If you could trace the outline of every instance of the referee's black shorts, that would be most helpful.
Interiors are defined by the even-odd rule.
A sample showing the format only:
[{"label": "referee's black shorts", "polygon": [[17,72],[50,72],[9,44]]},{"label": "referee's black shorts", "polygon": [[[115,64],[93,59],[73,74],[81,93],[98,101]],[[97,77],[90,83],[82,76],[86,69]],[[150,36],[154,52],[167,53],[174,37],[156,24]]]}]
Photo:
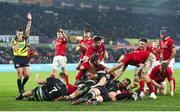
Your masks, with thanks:
[{"label": "referee's black shorts", "polygon": [[25,56],[15,56],[14,59],[14,66],[16,69],[22,67],[29,67],[29,57]]}]

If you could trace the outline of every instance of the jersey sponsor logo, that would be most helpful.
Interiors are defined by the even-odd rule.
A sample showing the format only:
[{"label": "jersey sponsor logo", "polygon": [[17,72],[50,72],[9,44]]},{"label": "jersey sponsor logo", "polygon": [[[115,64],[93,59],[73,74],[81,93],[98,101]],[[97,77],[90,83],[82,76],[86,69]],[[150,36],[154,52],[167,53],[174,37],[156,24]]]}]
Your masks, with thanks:
[{"label": "jersey sponsor logo", "polygon": [[164,45],[160,48],[167,48],[169,47]]},{"label": "jersey sponsor logo", "polygon": [[21,48],[24,46],[24,43],[20,43],[18,47]]}]

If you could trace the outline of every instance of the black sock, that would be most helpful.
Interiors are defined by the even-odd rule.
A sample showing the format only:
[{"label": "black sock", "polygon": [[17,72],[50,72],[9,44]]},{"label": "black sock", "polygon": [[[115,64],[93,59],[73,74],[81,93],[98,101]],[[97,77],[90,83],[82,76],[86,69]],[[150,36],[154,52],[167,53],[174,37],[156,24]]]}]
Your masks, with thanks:
[{"label": "black sock", "polygon": [[17,79],[17,82],[19,93],[21,93],[22,86],[21,81],[21,79]]},{"label": "black sock", "polygon": [[86,94],[83,96],[83,98],[90,99],[94,96],[93,95],[91,92]]},{"label": "black sock", "polygon": [[22,84],[23,88],[24,86],[28,80],[29,78],[29,76],[25,77],[24,78]]}]

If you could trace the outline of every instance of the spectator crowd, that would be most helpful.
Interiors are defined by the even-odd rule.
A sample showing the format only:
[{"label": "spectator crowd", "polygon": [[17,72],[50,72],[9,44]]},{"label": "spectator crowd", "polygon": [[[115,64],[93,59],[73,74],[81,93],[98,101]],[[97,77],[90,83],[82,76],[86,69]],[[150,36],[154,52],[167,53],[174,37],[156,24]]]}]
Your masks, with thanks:
[{"label": "spectator crowd", "polygon": [[[137,14],[124,11],[100,11],[96,9],[62,8],[45,7],[41,7],[37,5],[30,5],[16,4],[4,3],[0,2],[0,12],[1,16],[0,23],[0,35],[11,35],[15,34],[16,29],[20,27],[24,27],[26,21],[24,16],[26,16],[27,12],[31,12],[33,16],[32,29],[30,35],[47,36],[53,40],[52,37],[55,37],[57,29],[61,26],[63,29],[78,30],[82,30],[88,26],[95,35],[104,35],[105,44],[109,43],[109,41],[117,42],[122,41],[126,38],[146,38],[150,39],[154,38],[159,39],[159,32],[162,27],[167,29],[171,37],[175,40],[176,44],[180,43],[179,37],[180,33],[178,29],[180,29],[180,25],[178,25],[180,20],[180,16],[176,15],[166,15],[144,14]],[[38,52],[38,56],[33,56],[30,63],[51,63],[54,55],[54,49],[48,48],[43,48],[38,47],[32,49]],[[3,64],[13,63],[12,60],[12,52],[10,47],[6,48],[0,46],[0,63]],[[127,49],[120,49],[106,48],[109,55],[105,62],[116,62],[116,58],[120,55],[128,51]],[[68,63],[77,63],[79,58],[80,53],[74,53],[75,49],[74,47],[68,47],[67,52]],[[180,50],[177,50],[176,61],[180,61]]]},{"label": "spectator crowd", "polygon": [[[54,55],[54,49],[48,48],[49,47],[45,48],[38,47],[36,48],[30,48],[34,51],[32,52],[37,52],[38,54],[39,55],[30,57],[31,59],[30,63],[35,64],[41,64],[52,63]],[[110,48],[106,48],[108,54],[108,58],[105,59],[105,62],[109,63],[113,63],[118,61],[117,60],[119,57],[127,52],[129,52],[135,49],[130,48],[132,49],[120,48],[116,49]],[[13,63],[13,59],[12,50],[10,47],[6,48],[7,47],[0,47],[0,64],[8,64]],[[68,63],[77,63],[79,61],[80,53],[80,52],[75,53],[75,47],[68,47],[67,52],[67,57]],[[177,54],[175,60],[176,58],[176,62],[180,62],[180,50],[177,50]]]},{"label": "spectator crowd", "polygon": [[173,38],[178,40],[177,38],[180,33],[178,30],[180,27],[178,24],[180,20],[180,16],[176,15],[166,15],[144,14],[137,14],[125,11],[100,11],[96,9],[60,8],[56,8],[50,7],[48,8],[40,7],[37,5],[24,5],[16,4],[0,3],[0,11],[1,15],[0,24],[0,35],[6,35],[15,34],[16,29],[20,26],[24,25],[26,21],[23,17],[28,13],[26,12],[31,12],[33,16],[33,21],[31,35],[46,36],[50,38],[54,37],[56,35],[55,33],[60,26],[64,29],[79,30],[83,30],[86,26],[90,27],[94,34],[98,35],[102,35],[106,38],[105,41],[107,43],[111,40],[115,41],[119,41],[119,38],[159,38],[159,32],[162,27],[166,28]]}]

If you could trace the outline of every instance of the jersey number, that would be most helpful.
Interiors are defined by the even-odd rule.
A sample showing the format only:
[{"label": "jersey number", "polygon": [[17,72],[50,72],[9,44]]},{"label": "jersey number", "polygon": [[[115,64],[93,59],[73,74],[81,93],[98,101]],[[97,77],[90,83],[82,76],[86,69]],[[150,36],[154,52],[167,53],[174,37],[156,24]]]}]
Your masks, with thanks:
[{"label": "jersey number", "polygon": [[59,91],[58,90],[54,85],[53,89],[48,93],[51,94],[53,92]]}]

